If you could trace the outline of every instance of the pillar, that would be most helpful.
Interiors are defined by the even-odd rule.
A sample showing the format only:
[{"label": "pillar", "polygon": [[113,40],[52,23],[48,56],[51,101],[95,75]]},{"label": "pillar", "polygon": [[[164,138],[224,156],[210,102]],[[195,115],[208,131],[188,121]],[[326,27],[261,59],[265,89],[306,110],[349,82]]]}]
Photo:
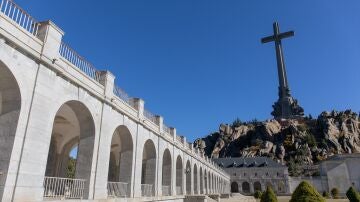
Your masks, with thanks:
[{"label": "pillar", "polygon": [[48,62],[52,63],[56,61],[60,56],[59,51],[62,39],[64,35],[64,33],[59,27],[55,25],[52,21],[48,20],[49,21],[40,22],[39,30],[38,31],[38,35],[39,39],[43,41],[44,43],[42,51],[42,59],[44,59],[48,60]]},{"label": "pillar", "polygon": [[109,71],[100,71],[100,78],[99,82],[104,86],[104,92],[105,98],[111,99],[114,95],[113,90],[114,92],[114,86],[115,76]]}]

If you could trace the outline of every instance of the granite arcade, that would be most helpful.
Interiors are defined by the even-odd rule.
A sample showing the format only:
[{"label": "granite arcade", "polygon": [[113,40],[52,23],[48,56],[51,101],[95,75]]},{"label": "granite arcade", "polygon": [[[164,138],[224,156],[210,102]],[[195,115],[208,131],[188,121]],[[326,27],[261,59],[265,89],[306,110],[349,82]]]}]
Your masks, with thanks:
[{"label": "granite arcade", "polygon": [[[115,76],[107,71],[99,71],[61,40],[65,33],[51,21],[38,22],[13,2],[9,0],[1,0],[0,5],[0,154],[0,201],[41,201],[49,199],[89,199],[100,200],[125,196],[129,200],[152,200],[183,201],[185,196],[228,193],[230,177],[225,171],[186,141],[186,138],[177,134],[175,129],[165,125],[162,117],[151,113],[144,108],[144,100],[137,98],[132,98],[114,84]],[[72,178],[67,177],[67,170],[70,159],[69,152],[77,146],[76,170]]]}]

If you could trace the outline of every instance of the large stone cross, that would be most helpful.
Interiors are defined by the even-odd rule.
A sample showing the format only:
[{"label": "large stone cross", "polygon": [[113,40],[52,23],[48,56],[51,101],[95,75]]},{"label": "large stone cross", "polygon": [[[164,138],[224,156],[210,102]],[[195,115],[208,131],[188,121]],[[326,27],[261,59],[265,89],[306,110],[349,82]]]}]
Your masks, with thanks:
[{"label": "large stone cross", "polygon": [[303,116],[304,112],[303,108],[297,104],[297,100],[292,97],[290,93],[285,66],[281,40],[288,37],[294,36],[294,31],[290,31],[282,33],[280,33],[278,24],[276,21],[273,26],[274,35],[263,38],[261,40],[262,43],[266,43],[274,41],[275,45],[276,52],[277,64],[279,83],[279,97],[278,101],[274,103],[273,107],[273,111],[271,114],[276,118],[295,118]]},{"label": "large stone cross", "polygon": [[274,41],[275,43],[276,54],[278,71],[279,83],[279,97],[282,98],[286,96],[290,96],[289,92],[289,88],[287,78],[284,60],[282,46],[281,41],[282,39],[294,36],[294,31],[290,31],[282,33],[280,33],[279,28],[279,26],[277,22],[273,22],[273,27],[274,35],[262,38],[261,41],[262,43],[266,43]]}]

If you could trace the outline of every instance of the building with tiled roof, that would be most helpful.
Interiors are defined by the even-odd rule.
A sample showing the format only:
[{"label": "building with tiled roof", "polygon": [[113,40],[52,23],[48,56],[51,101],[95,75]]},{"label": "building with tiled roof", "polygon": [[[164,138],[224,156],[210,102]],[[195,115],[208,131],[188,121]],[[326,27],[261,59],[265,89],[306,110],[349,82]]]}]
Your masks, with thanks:
[{"label": "building with tiled roof", "polygon": [[226,172],[230,175],[231,181],[231,192],[236,193],[241,193],[247,195],[251,195],[257,190],[261,191],[265,190],[267,186],[271,186],[275,192],[279,195],[285,195],[290,193],[289,186],[289,181],[288,170],[286,166],[279,163],[269,158],[265,157],[240,157],[238,158],[224,158],[212,159],[221,167],[223,167]]}]

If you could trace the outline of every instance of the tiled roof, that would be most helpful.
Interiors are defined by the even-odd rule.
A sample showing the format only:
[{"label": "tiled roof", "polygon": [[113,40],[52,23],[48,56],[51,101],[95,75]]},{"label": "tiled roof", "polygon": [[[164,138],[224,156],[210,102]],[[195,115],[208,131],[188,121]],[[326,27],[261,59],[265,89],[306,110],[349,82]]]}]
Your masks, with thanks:
[{"label": "tiled roof", "polygon": [[211,159],[221,167],[226,168],[240,167],[238,168],[245,167],[250,167],[248,168],[255,167],[283,167],[285,166],[267,157],[238,157],[236,158],[223,158]]}]

